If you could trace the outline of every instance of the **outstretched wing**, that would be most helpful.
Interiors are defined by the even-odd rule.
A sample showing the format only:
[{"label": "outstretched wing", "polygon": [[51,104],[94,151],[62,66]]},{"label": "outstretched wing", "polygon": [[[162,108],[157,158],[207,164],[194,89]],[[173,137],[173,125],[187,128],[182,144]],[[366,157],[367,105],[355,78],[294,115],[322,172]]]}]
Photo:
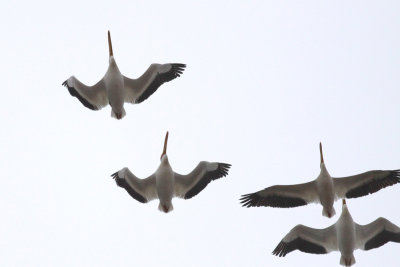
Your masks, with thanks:
[{"label": "outstretched wing", "polygon": [[388,220],[381,217],[369,224],[365,225],[360,225],[356,224],[356,233],[357,247],[364,250],[368,250],[380,247],[390,241],[400,243],[400,228],[392,223]]},{"label": "outstretched wing", "polygon": [[186,199],[189,199],[196,195],[200,192],[212,181],[226,176],[231,165],[224,163],[211,162],[201,161],[197,166],[190,174],[184,175],[174,173],[175,181],[175,186],[174,191],[176,196]]},{"label": "outstretched wing", "polygon": [[240,198],[241,204],[245,207],[257,207],[264,206],[285,208],[294,207],[305,205],[310,203],[319,201],[316,184],[314,181],[306,183],[291,185],[277,185],[266,188],[257,192],[244,195]]},{"label": "outstretched wing", "polygon": [[360,174],[352,176],[340,178],[333,178],[334,187],[337,198],[355,198],[363,196],[374,193],[388,186],[390,186],[400,182],[400,170],[373,170],[375,171],[370,171]]},{"label": "outstretched wing", "polygon": [[338,249],[336,233],[335,228],[335,224],[329,227],[324,229],[316,229],[312,228],[302,225],[297,225],[286,235],[274,250],[272,254],[283,258],[287,254],[295,250],[299,250],[303,252],[315,254],[325,254]]},{"label": "outstretched wing", "polygon": [[116,182],[118,186],[122,187],[128,192],[131,197],[142,203],[146,203],[154,199],[158,198],[156,186],[156,179],[154,174],[145,179],[141,179],[137,178],[134,174],[132,174],[128,168],[124,168],[119,171],[111,175]]},{"label": "outstretched wing", "polygon": [[86,107],[93,110],[98,110],[102,108],[108,104],[108,98],[105,86],[103,79],[99,81],[99,82],[92,86],[87,86],[81,82],[72,75],[70,78],[62,83],[62,85],[67,87],[71,95],[75,97]]},{"label": "outstretched wing", "polygon": [[175,63],[171,63],[167,64],[151,64],[149,68],[144,72],[144,74],[137,79],[131,79],[124,76],[125,94],[125,102],[136,103],[141,103],[153,94],[163,83],[168,82],[180,76],[183,72],[186,66],[185,64]]}]

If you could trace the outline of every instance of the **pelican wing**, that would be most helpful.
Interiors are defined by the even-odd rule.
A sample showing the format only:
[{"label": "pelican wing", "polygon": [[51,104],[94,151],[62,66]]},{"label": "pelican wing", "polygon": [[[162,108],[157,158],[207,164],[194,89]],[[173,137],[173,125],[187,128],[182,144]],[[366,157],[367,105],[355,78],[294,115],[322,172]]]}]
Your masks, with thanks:
[{"label": "pelican wing", "polygon": [[375,170],[352,176],[340,178],[333,178],[334,187],[337,198],[355,198],[363,196],[374,193],[388,186],[390,186],[400,182],[400,170],[394,170],[392,171],[388,170],[384,171],[380,170]]},{"label": "pelican wing", "polygon": [[131,79],[124,76],[125,92],[125,102],[136,103],[141,103],[153,94],[163,83],[168,82],[178,77],[182,74],[186,65],[178,63],[171,63],[167,64],[153,64],[146,70],[142,76],[137,79]]},{"label": "pelican wing", "polygon": [[257,207],[264,206],[286,208],[295,207],[309,204],[310,203],[320,201],[317,193],[317,189],[315,181],[306,183],[291,185],[277,185],[266,188],[257,192],[244,195],[240,198],[241,204],[245,207]]},{"label": "pelican wing", "polygon": [[226,176],[231,165],[224,163],[211,162],[201,161],[197,166],[190,174],[184,175],[174,173],[175,181],[175,186],[174,191],[176,196],[186,199],[189,199],[196,195],[200,192],[212,181]]},{"label": "pelican wing", "polygon": [[156,179],[154,174],[145,179],[141,179],[137,178],[134,174],[132,174],[128,168],[124,168],[119,171],[111,175],[116,182],[118,186],[122,187],[129,193],[131,197],[142,203],[146,203],[154,199],[158,198],[156,186]]},{"label": "pelican wing", "polygon": [[272,254],[283,258],[287,254],[297,249],[303,252],[315,254],[325,254],[338,249],[335,225],[329,227],[324,229],[316,229],[312,228],[302,225],[297,225],[286,235],[274,250]]},{"label": "pelican wing", "polygon": [[364,250],[368,250],[380,247],[390,241],[400,243],[400,228],[392,223],[388,220],[382,217],[377,219],[371,223],[366,225],[360,225],[356,224],[356,233],[357,247]]},{"label": "pelican wing", "polygon": [[99,82],[92,86],[88,86],[82,83],[77,79],[73,75],[68,80],[64,81],[62,85],[68,88],[70,94],[75,97],[86,107],[93,110],[98,110],[102,108],[108,104],[108,98],[107,93],[103,79],[99,81]]}]

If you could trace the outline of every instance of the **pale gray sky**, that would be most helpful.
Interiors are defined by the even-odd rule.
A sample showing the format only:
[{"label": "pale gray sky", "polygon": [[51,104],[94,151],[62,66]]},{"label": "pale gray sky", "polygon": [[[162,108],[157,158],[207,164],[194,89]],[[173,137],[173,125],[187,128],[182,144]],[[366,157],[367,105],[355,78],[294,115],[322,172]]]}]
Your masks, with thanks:
[{"label": "pale gray sky", "polygon": [[[51,1],[2,1],[0,18],[2,62],[0,66],[2,86],[0,153],[0,266],[273,266],[339,266],[339,252],[320,256],[294,252],[283,258],[274,257],[271,252],[287,232],[298,223],[321,229],[332,224],[339,218],[328,219],[321,216],[321,206],[313,205],[294,209],[242,208],[238,200],[241,194],[253,192],[272,185],[306,182],[319,174],[318,142],[323,143],[327,168],[333,176],[346,176],[374,169],[400,169],[399,79],[400,59],[399,19],[400,5],[397,1],[205,1],[196,4],[185,1],[68,1],[62,4]],[[115,57],[122,73],[133,78],[138,76],[152,63],[182,62],[188,65],[182,77],[164,85],[146,101],[139,105],[125,105],[127,115],[121,122],[111,118],[109,107],[96,112],[86,109],[60,84],[73,74],[88,85],[97,82],[105,73],[108,63],[107,30],[111,31]],[[145,205],[134,200],[110,178],[110,174],[126,166],[140,177],[147,177],[158,167],[164,136],[170,130],[168,150],[170,162],[176,172],[187,173],[201,160],[232,163],[229,176],[210,184],[202,193],[188,201],[173,199],[174,211],[166,215],[157,210],[157,200]],[[393,186],[370,196],[347,201],[355,222],[365,225],[381,215],[400,226],[399,186]],[[391,243],[374,251],[355,251],[357,266],[399,266],[399,244]],[[340,202],[334,206],[340,215]]]}]

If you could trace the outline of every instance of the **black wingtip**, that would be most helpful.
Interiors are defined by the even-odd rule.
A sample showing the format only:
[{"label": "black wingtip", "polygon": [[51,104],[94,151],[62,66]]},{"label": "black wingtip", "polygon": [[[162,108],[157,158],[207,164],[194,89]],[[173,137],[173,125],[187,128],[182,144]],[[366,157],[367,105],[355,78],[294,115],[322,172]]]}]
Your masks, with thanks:
[{"label": "black wingtip", "polygon": [[118,177],[118,171],[112,174],[111,173],[111,177],[114,179],[117,179]]},{"label": "black wingtip", "polygon": [[253,200],[255,197],[254,198],[255,193],[252,193],[248,194],[242,195],[240,199],[239,198],[240,203],[243,207],[247,207],[248,208],[252,206],[253,204]]},{"label": "black wingtip", "polygon": [[279,257],[285,257],[287,253],[285,247],[286,247],[285,243],[281,241],[273,251],[272,254]]},{"label": "black wingtip", "polygon": [[218,169],[220,173],[221,177],[224,177],[228,175],[229,170],[232,165],[231,164],[223,163],[217,163],[219,164]]}]

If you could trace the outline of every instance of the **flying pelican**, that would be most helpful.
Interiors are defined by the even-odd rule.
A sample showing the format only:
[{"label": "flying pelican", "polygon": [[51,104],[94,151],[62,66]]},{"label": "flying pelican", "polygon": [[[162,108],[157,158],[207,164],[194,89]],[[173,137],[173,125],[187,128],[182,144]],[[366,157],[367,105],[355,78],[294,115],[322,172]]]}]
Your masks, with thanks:
[{"label": "flying pelican", "polygon": [[317,254],[326,254],[330,252],[339,250],[341,254],[340,264],[344,266],[350,266],[356,263],[353,253],[356,249],[368,250],[380,247],[390,241],[400,243],[400,228],[386,219],[381,217],[366,225],[360,225],[354,222],[350,213],[347,207],[345,199],[343,199],[342,213],[337,222],[329,227],[324,229],[315,229],[300,224],[295,227],[285,236],[272,253],[277,256],[282,257],[291,252],[297,249],[303,252]]},{"label": "flying pelican", "polygon": [[160,158],[161,162],[155,173],[145,179],[139,179],[126,167],[111,175],[118,185],[126,190],[133,198],[142,203],[146,203],[154,199],[158,198],[160,202],[158,207],[160,211],[167,213],[173,210],[172,199],[174,196],[186,199],[190,199],[199,193],[212,181],[226,176],[231,165],[224,163],[211,162],[201,161],[193,171],[185,176],[174,172],[170,166],[166,152],[167,148],[168,134],[167,131],[165,138],[163,151]]},{"label": "flying pelican", "polygon": [[93,110],[99,110],[108,104],[112,107],[111,116],[117,119],[122,119],[126,113],[124,109],[124,102],[128,102],[133,104],[137,104],[142,102],[152,95],[163,83],[168,82],[180,76],[183,72],[186,65],[178,63],[158,64],[151,64],[149,68],[138,79],[131,79],[122,75],[115,61],[113,54],[110,32],[108,30],[109,58],[109,65],[107,71],[104,76],[99,82],[92,86],[86,86],[72,75],[68,80],[64,81],[62,85],[67,87],[71,95],[77,97],[80,102],[86,107]]},{"label": "flying pelican", "polygon": [[375,170],[352,176],[339,178],[335,178],[331,177],[327,170],[324,162],[321,142],[320,145],[320,155],[321,161],[320,166],[321,170],[319,176],[313,181],[307,183],[292,185],[277,185],[269,187],[254,193],[243,195],[240,200],[242,205],[246,207],[254,207],[265,206],[285,208],[301,206],[314,202],[320,203],[323,207],[322,215],[330,218],[336,213],[333,204],[336,199],[345,198],[355,198],[374,193],[385,187],[393,185],[400,182],[400,170]]}]

